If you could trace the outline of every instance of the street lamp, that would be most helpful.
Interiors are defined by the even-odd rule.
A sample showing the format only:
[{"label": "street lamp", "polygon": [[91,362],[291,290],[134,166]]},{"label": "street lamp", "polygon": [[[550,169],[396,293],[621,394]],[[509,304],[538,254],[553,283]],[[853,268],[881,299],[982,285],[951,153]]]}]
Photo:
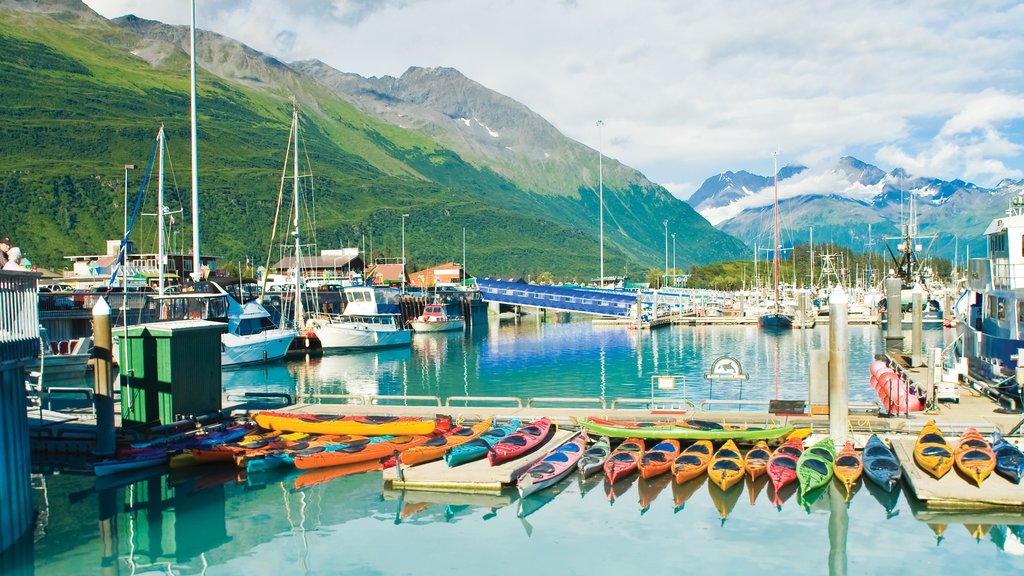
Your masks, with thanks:
[{"label": "street lamp", "polygon": [[406,296],[406,220],[409,216],[409,214],[402,214],[401,217],[401,294]]},{"label": "street lamp", "polygon": [[672,241],[672,267],[673,275],[676,274],[676,233],[671,233]]},{"label": "street lamp", "polygon": [[127,292],[127,288],[125,271],[127,255],[128,216],[128,211],[127,207],[128,199],[128,171],[136,169],[136,165],[132,164],[124,164],[125,171],[124,184],[124,237],[122,241],[124,245],[121,257],[120,270],[122,276],[123,294]]},{"label": "street lamp", "polygon": [[665,280],[667,283],[668,267],[668,239],[669,235],[668,230],[668,221],[664,219],[663,223],[665,228]]},{"label": "street lamp", "polygon": [[[599,220],[600,242],[600,278],[599,283],[602,288],[604,284],[604,265],[603,242],[603,155],[598,148],[599,156]],[[604,124],[602,120],[598,120],[596,124],[599,132],[599,147],[601,144],[601,128]]]}]

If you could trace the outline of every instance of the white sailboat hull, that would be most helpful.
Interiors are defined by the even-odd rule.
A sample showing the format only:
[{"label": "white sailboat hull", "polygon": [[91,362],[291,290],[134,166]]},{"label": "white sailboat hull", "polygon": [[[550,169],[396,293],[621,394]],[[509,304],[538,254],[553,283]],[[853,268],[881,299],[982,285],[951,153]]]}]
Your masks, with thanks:
[{"label": "white sailboat hull", "polygon": [[240,336],[227,333],[221,335],[222,348],[221,359],[222,368],[226,368],[271,361],[283,358],[296,335],[294,331],[282,329],[270,329],[253,335]]},{"label": "white sailboat hull", "polygon": [[393,325],[378,325],[342,321],[326,323],[313,329],[319,340],[323,349],[365,349],[406,346],[411,344],[411,331],[400,329]]},{"label": "white sailboat hull", "polygon": [[460,331],[465,329],[465,321],[462,319],[455,319],[451,320],[427,321],[418,320],[414,320],[410,322],[412,328],[415,332],[420,333],[445,332],[450,331]]}]

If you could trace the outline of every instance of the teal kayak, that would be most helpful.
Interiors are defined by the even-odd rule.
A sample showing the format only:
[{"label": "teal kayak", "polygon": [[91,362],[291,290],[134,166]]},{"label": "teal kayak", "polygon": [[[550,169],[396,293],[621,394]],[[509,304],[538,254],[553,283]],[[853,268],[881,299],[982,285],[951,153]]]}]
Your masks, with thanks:
[{"label": "teal kayak", "polygon": [[444,461],[451,467],[482,458],[490,451],[495,444],[516,431],[519,427],[519,419],[513,419],[506,425],[493,427],[479,437],[463,444],[453,447],[444,454]]},{"label": "teal kayak", "polygon": [[797,462],[797,476],[802,493],[807,493],[828,483],[834,475],[833,466],[836,454],[832,438],[824,438],[803,452]]},{"label": "teal kayak", "polygon": [[593,435],[619,438],[708,440],[719,441],[731,440],[744,441],[769,440],[783,437],[794,431],[796,427],[791,425],[765,428],[755,428],[724,425],[711,422],[689,422],[688,425],[608,421],[590,418],[579,420],[579,425]]}]

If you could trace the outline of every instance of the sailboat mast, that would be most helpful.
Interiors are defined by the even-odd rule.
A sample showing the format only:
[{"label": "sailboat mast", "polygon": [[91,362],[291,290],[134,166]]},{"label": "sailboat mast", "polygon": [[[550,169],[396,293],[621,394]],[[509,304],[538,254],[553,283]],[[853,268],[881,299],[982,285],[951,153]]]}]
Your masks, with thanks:
[{"label": "sailboat mast", "polygon": [[778,177],[777,158],[778,152],[773,154],[774,164],[774,248],[773,252],[774,256],[773,260],[774,276],[774,293],[776,308],[779,304],[779,219],[778,196]]},{"label": "sailboat mast", "polygon": [[199,238],[200,231],[199,222],[198,177],[197,120],[196,105],[196,43],[195,20],[195,0],[192,0],[191,6],[190,53],[190,113],[191,135],[191,167],[192,207],[192,244],[193,280],[199,280],[201,273]]},{"label": "sailboat mast", "polygon": [[295,283],[294,287],[295,301],[294,311],[295,315],[294,321],[296,328],[301,328],[303,324],[303,318],[301,284],[301,254],[299,220],[300,213],[299,204],[299,166],[298,157],[299,153],[298,138],[298,122],[297,105],[293,98],[293,154],[293,178],[294,230],[293,234],[295,245]]},{"label": "sailboat mast", "polygon": [[164,218],[164,147],[165,143],[164,126],[161,125],[158,135],[158,186],[157,190],[158,246],[158,294],[162,296],[165,291],[165,282],[164,271],[165,267]]}]

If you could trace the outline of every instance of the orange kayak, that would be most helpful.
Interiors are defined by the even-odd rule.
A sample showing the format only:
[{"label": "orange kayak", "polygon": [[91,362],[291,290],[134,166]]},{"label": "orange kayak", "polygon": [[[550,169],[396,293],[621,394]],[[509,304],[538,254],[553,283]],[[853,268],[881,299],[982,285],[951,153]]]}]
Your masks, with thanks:
[{"label": "orange kayak", "polygon": [[709,465],[707,473],[711,481],[724,491],[726,491],[742,479],[745,475],[744,460],[735,443],[730,439],[713,456]]},{"label": "orange kayak", "polygon": [[847,495],[847,501],[852,495],[853,486],[861,476],[863,472],[863,464],[861,456],[855,450],[852,442],[847,440],[843,448],[837,455],[833,468],[835,477],[841,481],[846,489]]},{"label": "orange kayak", "polygon": [[671,471],[674,476],[677,483],[682,483],[702,475],[706,471],[712,455],[713,446],[710,440],[699,440],[681,452],[680,456],[675,459],[671,468]]},{"label": "orange kayak", "polygon": [[982,483],[996,468],[996,457],[991,446],[974,427],[967,429],[961,437],[954,453],[955,464],[958,469],[980,487]]},{"label": "orange kayak", "polygon": [[638,463],[639,472],[641,477],[646,479],[655,477],[669,471],[675,459],[680,453],[680,448],[678,440],[668,439],[660,442],[642,455]]},{"label": "orange kayak", "polygon": [[374,442],[366,441],[349,444],[334,450],[326,450],[308,454],[297,454],[294,458],[294,466],[299,469],[309,469],[329,467],[381,459],[391,456],[396,452],[401,452],[423,444],[429,440],[430,436],[400,436],[389,440],[380,442]]},{"label": "orange kayak", "polygon": [[771,453],[766,441],[760,440],[752,449],[747,452],[744,461],[746,471],[750,476],[751,480],[755,480],[760,476],[767,472],[768,462],[771,457]]},{"label": "orange kayak", "polygon": [[464,444],[480,436],[492,427],[493,418],[489,418],[471,427],[458,426],[443,435],[432,438],[423,444],[402,453],[400,463],[409,466],[441,459],[446,451],[453,447]]},{"label": "orange kayak", "polygon": [[611,454],[604,464],[604,469],[605,475],[609,481],[613,483],[635,471],[638,465],[639,459],[645,448],[644,440],[636,438],[631,438],[623,441]]}]

